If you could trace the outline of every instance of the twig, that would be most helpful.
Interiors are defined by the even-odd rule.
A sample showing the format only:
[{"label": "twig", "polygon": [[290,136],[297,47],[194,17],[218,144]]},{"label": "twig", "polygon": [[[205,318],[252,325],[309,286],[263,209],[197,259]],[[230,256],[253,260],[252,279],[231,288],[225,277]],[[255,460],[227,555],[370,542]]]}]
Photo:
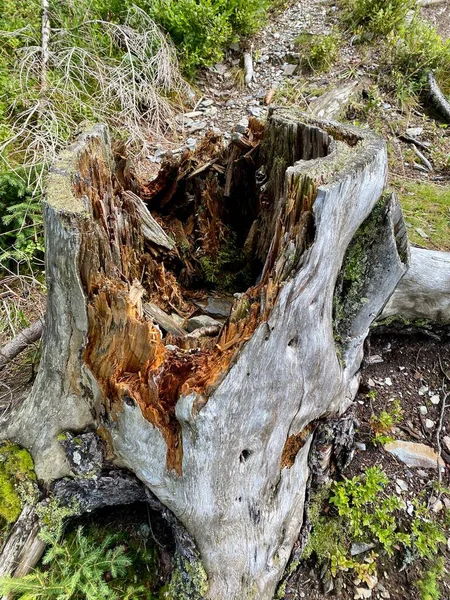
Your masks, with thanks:
[{"label": "twig", "polygon": [[431,163],[418,149],[414,144],[412,147],[414,152],[416,155],[421,161],[428,171],[430,172],[434,171]]},{"label": "twig", "polygon": [[437,459],[438,475],[438,488],[439,492],[438,499],[441,494],[441,485],[442,481],[441,468],[440,462],[442,449],[441,444],[440,438],[443,425],[444,414],[445,412],[447,399],[450,394],[449,392],[446,392],[443,397],[440,416],[439,422],[436,433],[437,447],[438,461]]}]

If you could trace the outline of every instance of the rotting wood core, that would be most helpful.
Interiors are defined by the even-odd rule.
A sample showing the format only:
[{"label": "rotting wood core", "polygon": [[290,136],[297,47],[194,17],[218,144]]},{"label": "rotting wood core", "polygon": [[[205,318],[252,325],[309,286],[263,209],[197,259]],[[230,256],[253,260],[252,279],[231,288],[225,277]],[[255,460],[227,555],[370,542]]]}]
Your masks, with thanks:
[{"label": "rotting wood core", "polygon": [[[152,178],[138,177],[123,158],[123,148],[115,157],[102,154],[95,138],[78,158],[73,190],[92,216],[86,223],[79,266],[88,302],[89,332],[83,359],[95,378],[105,398],[103,410],[113,422],[125,403],[138,405],[146,419],[161,431],[167,445],[167,467],[180,475],[183,455],[180,425],[174,415],[178,397],[194,392],[199,396],[195,409],[201,410],[238,352],[262,321],[267,321],[283,284],[301,265],[303,254],[313,242],[315,233],[313,207],[321,177],[317,181],[308,174],[293,175],[288,168],[298,161],[311,161],[328,155],[335,147],[334,139],[317,125],[301,123],[295,126],[281,148],[271,139],[264,140],[264,126],[252,118],[248,128],[234,131],[231,144],[226,149],[218,136],[209,133],[195,152],[187,151],[177,158],[166,156]],[[204,300],[210,294],[231,297],[229,316],[222,315],[220,331],[215,335],[178,335],[189,318],[203,312]],[[277,136],[276,126],[271,126],[270,137]],[[281,462],[286,467],[296,455]],[[149,310],[145,310],[145,301],[150,301]]]}]

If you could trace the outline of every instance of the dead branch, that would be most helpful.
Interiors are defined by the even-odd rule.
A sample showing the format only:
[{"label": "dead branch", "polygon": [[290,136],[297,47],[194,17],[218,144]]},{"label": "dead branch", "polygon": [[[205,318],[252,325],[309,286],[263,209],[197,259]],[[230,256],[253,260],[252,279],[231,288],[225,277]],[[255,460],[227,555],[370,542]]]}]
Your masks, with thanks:
[{"label": "dead branch", "polygon": [[30,345],[39,340],[42,336],[44,320],[41,318],[22,331],[12,340],[3,346],[0,350],[0,370],[2,369]]}]

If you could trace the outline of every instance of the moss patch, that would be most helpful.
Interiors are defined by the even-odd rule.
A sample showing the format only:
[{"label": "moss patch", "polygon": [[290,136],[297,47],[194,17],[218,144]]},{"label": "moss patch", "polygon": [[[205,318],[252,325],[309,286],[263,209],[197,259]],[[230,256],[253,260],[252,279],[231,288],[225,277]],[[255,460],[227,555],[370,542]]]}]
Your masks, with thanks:
[{"label": "moss patch", "polygon": [[160,593],[161,600],[203,600],[208,589],[207,575],[200,560],[194,561],[189,561],[178,553],[175,556],[175,567],[169,584],[162,589]]},{"label": "moss patch", "polygon": [[0,445],[0,517],[8,523],[12,523],[16,521],[19,516],[22,509],[22,498],[25,491],[27,482],[36,480],[33,461],[30,454],[27,450],[9,442],[2,442]]},{"label": "moss patch", "polygon": [[[431,249],[450,250],[450,187],[424,182],[413,182],[397,179],[391,183],[399,195],[405,218],[408,225],[408,236],[412,244]],[[429,238],[424,238],[416,230],[421,229]]]}]

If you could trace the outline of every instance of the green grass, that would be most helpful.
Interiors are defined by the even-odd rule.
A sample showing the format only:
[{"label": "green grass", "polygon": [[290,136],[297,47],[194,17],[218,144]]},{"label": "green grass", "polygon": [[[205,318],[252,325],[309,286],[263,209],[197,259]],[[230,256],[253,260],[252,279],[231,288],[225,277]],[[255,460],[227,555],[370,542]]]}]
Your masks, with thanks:
[{"label": "green grass", "polygon": [[[413,182],[405,180],[397,179],[392,181],[392,185],[399,194],[400,199],[406,222],[409,224],[408,235],[412,244],[427,248],[450,251],[450,187],[424,182]],[[422,229],[430,238],[424,239],[416,230],[417,228]]]},{"label": "green grass", "polygon": [[329,34],[320,35],[312,34],[306,32],[301,34],[296,38],[295,43],[296,47],[301,51],[302,57],[301,62],[302,66],[312,71],[319,72],[324,72],[329,70],[337,60],[339,56],[340,39],[337,33],[333,32]]}]

